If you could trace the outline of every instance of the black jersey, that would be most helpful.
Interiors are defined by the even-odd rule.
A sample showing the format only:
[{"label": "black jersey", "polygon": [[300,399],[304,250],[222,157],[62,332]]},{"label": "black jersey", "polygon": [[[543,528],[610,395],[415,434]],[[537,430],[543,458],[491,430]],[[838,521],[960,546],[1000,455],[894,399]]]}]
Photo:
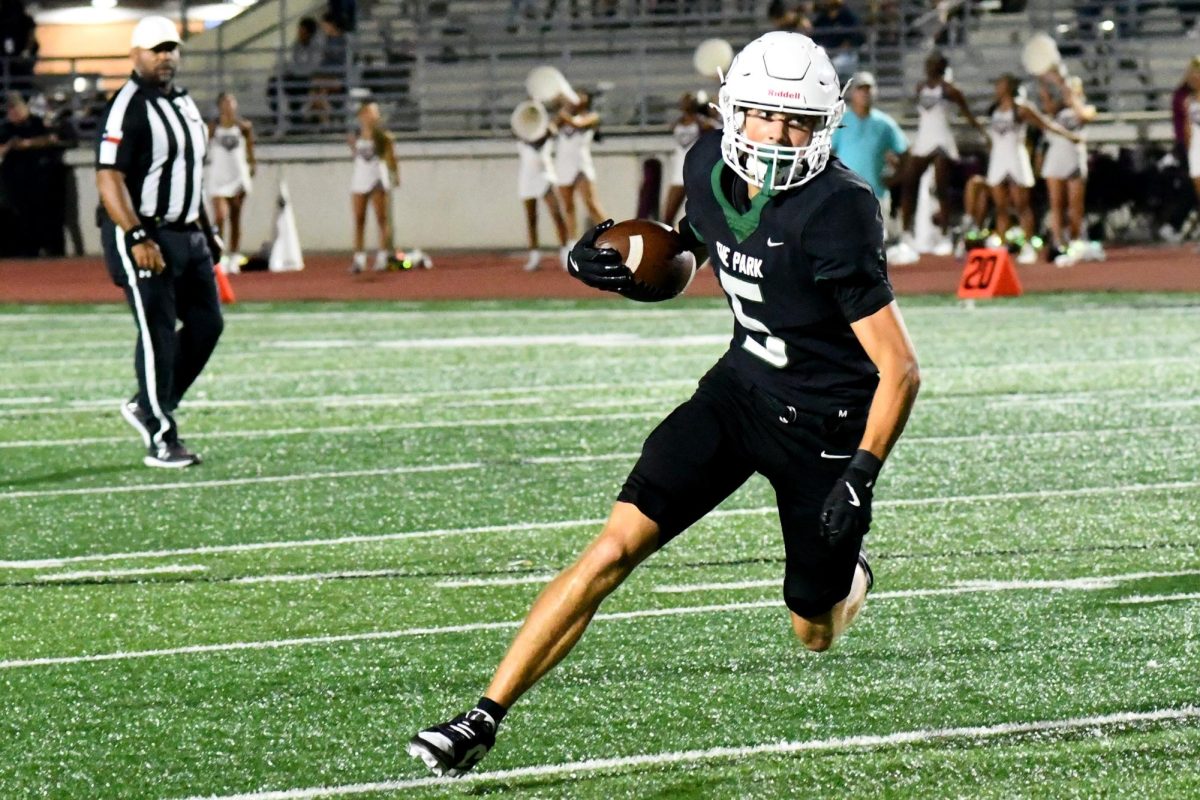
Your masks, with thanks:
[{"label": "black jersey", "polygon": [[679,228],[703,241],[735,318],[730,350],[721,358],[751,384],[798,408],[825,413],[867,406],[878,382],[878,372],[850,328],[850,323],[874,313],[895,299],[886,272],[880,207],[869,185],[833,157],[823,171],[799,188],[773,194],[762,192],[748,201],[745,183],[724,165],[720,152],[721,131],[705,133],[687,154],[684,171],[687,213]]}]

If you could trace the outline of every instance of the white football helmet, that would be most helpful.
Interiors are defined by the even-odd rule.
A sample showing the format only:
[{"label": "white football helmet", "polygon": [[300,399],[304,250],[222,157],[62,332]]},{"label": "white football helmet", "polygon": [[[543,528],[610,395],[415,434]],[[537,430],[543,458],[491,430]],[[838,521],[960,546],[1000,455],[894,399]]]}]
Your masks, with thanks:
[{"label": "white football helmet", "polygon": [[[723,117],[722,153],[725,163],[745,181],[771,192],[794,188],[812,179],[826,166],[830,155],[833,133],[840,123],[844,110],[843,91],[835,68],[824,50],[802,33],[777,31],[765,34],[746,45],[732,61],[719,93],[717,107]],[[752,108],[814,118],[816,123],[809,144],[799,147],[757,143],[744,136],[746,108]]]}]

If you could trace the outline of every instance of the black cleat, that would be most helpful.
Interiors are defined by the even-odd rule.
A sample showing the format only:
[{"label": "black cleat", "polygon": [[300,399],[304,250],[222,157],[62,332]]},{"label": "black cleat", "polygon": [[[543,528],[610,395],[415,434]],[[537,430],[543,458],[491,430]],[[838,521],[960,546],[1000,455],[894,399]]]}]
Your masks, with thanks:
[{"label": "black cleat", "polygon": [[151,446],[150,416],[143,411],[134,399],[122,404],[120,411],[121,415],[125,421],[139,433],[142,438],[144,445],[148,450]]},{"label": "black cleat", "polygon": [[495,742],[496,725],[492,717],[481,709],[473,709],[447,722],[422,730],[409,741],[407,751],[410,755],[420,758],[437,776],[459,777],[466,773],[487,754]]},{"label": "black cleat", "polygon": [[160,468],[184,468],[199,464],[203,461],[199,455],[188,450],[180,440],[172,443],[166,443],[156,448],[152,447],[148,449],[148,453],[144,460],[145,466]]},{"label": "black cleat", "polygon": [[873,572],[868,562],[868,556],[864,545],[860,550],[858,557],[858,565],[862,567],[867,580],[866,594],[872,590],[874,583],[874,579]]}]

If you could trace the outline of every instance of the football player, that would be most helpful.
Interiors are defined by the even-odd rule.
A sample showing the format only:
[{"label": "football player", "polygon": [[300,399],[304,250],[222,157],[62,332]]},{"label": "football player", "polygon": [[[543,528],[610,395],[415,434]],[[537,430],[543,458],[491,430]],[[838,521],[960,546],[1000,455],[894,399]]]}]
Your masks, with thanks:
[{"label": "football player", "polygon": [[[543,589],[476,707],[446,723],[419,731],[407,748],[438,774],[462,775],[489,751],[508,708],[572,650],[601,603],[640,563],[709,512],[757,471],[769,479],[776,493],[786,558],[781,590],[794,633],[810,651],[826,651],[860,611],[874,579],[861,546],[872,519],[872,499],[880,469],[906,423],[920,383],[917,359],[887,277],[881,214],[871,187],[830,155],[831,137],[843,113],[842,88],[827,53],[801,33],[771,32],[748,44],[732,63],[718,98],[724,129],[703,134],[686,156],[685,177],[688,210],[679,231],[708,255],[734,315],[732,346],[700,381],[693,397],[674,410],[650,435],[601,532],[577,560]],[[571,251],[570,272],[591,287],[628,291],[635,279],[616,251],[593,246],[610,221],[589,232]]]}]

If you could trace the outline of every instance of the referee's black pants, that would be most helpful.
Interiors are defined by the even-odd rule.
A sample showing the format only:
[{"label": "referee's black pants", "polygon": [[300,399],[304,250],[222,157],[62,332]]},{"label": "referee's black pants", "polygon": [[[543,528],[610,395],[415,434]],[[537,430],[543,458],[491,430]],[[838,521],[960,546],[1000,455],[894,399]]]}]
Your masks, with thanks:
[{"label": "referee's black pants", "polygon": [[175,441],[178,435],[173,413],[183,396],[204,368],[224,328],[211,256],[204,236],[196,225],[185,228],[147,228],[162,251],[166,266],[160,274],[138,268],[126,246],[123,232],[110,221],[104,219],[101,228],[106,266],[115,284],[123,289],[133,314],[137,331],[135,362],[138,385],[137,403],[151,421],[151,433],[155,444]]}]

